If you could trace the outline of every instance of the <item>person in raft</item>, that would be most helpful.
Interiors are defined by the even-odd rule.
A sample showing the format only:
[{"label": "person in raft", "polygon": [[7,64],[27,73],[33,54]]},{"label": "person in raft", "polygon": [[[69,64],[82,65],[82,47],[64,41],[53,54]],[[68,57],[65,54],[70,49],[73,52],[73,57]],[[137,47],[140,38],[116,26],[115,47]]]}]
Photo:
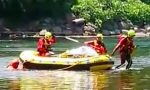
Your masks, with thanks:
[{"label": "person in raft", "polygon": [[97,33],[96,39],[91,41],[88,41],[84,42],[84,44],[91,47],[96,50],[98,54],[106,54],[107,53],[107,49],[106,49],[105,45],[102,40],[103,40],[103,36],[100,32],[98,35]]},{"label": "person in raft", "polygon": [[125,61],[129,62],[128,63],[126,67],[126,69],[129,69],[131,67],[132,63],[132,61],[131,56],[133,52],[136,47],[133,42],[133,39],[135,35],[135,31],[134,30],[130,30],[128,31],[126,36],[124,35],[122,36],[121,34],[120,36],[117,44],[113,50],[111,54],[112,57],[116,51],[119,50],[121,63],[120,65],[116,66],[116,69],[120,67],[125,64]]},{"label": "person in raft", "polygon": [[51,32],[46,32],[44,36],[45,37],[41,37],[38,41],[37,43],[37,47],[38,55],[41,56],[49,56],[53,54],[54,54],[54,51],[53,53],[51,48],[52,44],[54,44],[56,41],[56,39],[54,35],[53,36]]}]

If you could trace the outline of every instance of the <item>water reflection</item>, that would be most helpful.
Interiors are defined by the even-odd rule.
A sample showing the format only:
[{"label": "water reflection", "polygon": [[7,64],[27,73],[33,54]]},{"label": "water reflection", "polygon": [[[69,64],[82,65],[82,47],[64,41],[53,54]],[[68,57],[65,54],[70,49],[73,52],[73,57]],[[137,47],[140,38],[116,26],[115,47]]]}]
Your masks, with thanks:
[{"label": "water reflection", "polygon": [[116,83],[117,86],[116,87],[117,89],[115,90],[125,90],[123,89],[133,90],[133,88],[135,84],[136,83],[132,83],[134,82],[134,78],[132,72],[128,71],[129,72],[121,72],[119,73],[117,78],[116,81],[117,85]]},{"label": "water reflection", "polygon": [[[148,82],[150,81],[149,78],[149,73],[146,72],[150,69],[149,68],[147,69],[141,69],[132,71],[119,71],[115,72],[103,71],[96,72],[84,71],[55,71],[57,70],[51,71],[44,70],[42,71],[38,71],[34,70],[28,71],[19,71],[11,72],[12,77],[4,77],[1,79],[0,77],[0,89],[3,90],[127,90],[145,90],[143,89],[150,90]],[[14,76],[12,75],[17,74]]]},{"label": "water reflection", "polygon": [[11,90],[20,90],[20,84],[19,80],[17,80],[11,79],[13,80],[9,80],[8,83],[8,89]]},{"label": "water reflection", "polygon": [[93,83],[92,87],[93,86],[92,90],[106,90],[104,89],[108,88],[109,78],[108,79],[108,74],[105,72],[94,72],[91,78],[92,78],[92,85]]},{"label": "water reflection", "polygon": [[19,79],[9,80],[9,85],[8,83],[9,90],[104,90],[107,86],[108,88],[108,78],[106,73],[104,72],[90,72],[86,71],[82,72],[66,71],[25,71]]}]

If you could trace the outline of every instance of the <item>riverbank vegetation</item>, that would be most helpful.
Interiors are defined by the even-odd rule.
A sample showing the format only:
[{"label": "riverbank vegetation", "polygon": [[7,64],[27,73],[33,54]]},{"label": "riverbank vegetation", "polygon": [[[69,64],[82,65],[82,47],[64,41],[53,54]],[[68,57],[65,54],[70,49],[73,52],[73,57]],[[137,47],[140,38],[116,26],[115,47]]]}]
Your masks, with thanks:
[{"label": "riverbank vegetation", "polygon": [[74,12],[80,16],[85,18],[88,21],[92,22],[96,25],[101,28],[105,22],[109,22],[110,23],[112,21],[116,22],[120,22],[124,20],[129,20],[134,24],[141,24],[143,22],[150,22],[150,1],[146,0],[79,0],[77,5],[74,5],[72,8],[73,12]]},{"label": "riverbank vegetation", "polygon": [[[55,23],[59,24],[63,24],[67,22],[67,15],[70,14],[74,14],[77,19],[77,17],[84,18],[86,22],[90,22],[97,26],[97,31],[107,29],[113,30],[116,29],[123,29],[118,25],[125,21],[131,25],[139,25],[143,23],[150,23],[150,1],[148,0],[0,0],[0,13],[1,11],[0,17],[1,27],[4,26],[4,27],[15,28],[21,26],[25,26],[29,25],[29,23],[35,20],[42,20],[40,19],[49,17]],[[40,24],[44,24],[42,23],[38,23],[38,25]],[[36,24],[30,24],[33,26]]]}]

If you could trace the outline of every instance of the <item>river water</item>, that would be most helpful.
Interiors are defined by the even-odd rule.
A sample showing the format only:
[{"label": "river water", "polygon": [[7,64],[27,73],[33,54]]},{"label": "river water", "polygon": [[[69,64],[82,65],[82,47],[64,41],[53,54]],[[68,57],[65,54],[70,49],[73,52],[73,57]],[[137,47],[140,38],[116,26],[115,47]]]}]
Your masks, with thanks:
[{"label": "river water", "polygon": [[[149,84],[150,80],[150,38],[135,38],[135,42],[137,46],[136,52],[135,53],[133,57],[133,62],[132,69],[130,70],[114,71],[115,70],[99,71],[95,72],[87,71],[68,71],[46,70],[38,70],[16,71],[10,71],[6,69],[6,66],[9,61],[13,59],[18,57],[19,53],[24,50],[36,50],[36,43],[37,39],[29,39],[7,40],[0,40],[0,62],[1,60],[0,67],[0,90],[150,90]],[[81,39],[77,38],[75,39],[79,40],[79,43],[74,42],[63,38],[57,38],[57,43],[53,46],[53,50],[57,53],[60,53],[66,50],[81,46],[84,40],[91,40],[92,38]],[[117,38],[106,37],[104,40],[105,43],[109,53],[111,52],[113,47],[116,45],[117,39]],[[114,66],[115,66],[120,63],[118,54],[116,53],[112,58],[115,62]]]}]

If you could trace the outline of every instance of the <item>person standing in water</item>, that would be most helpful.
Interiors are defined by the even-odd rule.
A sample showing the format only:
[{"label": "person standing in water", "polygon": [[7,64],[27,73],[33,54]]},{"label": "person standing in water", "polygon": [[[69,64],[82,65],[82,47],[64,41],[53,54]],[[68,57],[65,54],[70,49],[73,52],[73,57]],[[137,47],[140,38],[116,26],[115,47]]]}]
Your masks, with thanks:
[{"label": "person standing in water", "polygon": [[125,64],[125,61],[127,61],[128,65],[127,63],[126,69],[130,69],[130,68],[132,64],[132,60],[131,55],[136,47],[133,42],[133,38],[135,37],[135,31],[134,30],[130,30],[127,32],[127,36],[120,36],[117,44],[113,50],[111,54],[112,57],[116,51],[119,50],[121,63],[120,65],[116,66],[116,68],[118,68]]}]

